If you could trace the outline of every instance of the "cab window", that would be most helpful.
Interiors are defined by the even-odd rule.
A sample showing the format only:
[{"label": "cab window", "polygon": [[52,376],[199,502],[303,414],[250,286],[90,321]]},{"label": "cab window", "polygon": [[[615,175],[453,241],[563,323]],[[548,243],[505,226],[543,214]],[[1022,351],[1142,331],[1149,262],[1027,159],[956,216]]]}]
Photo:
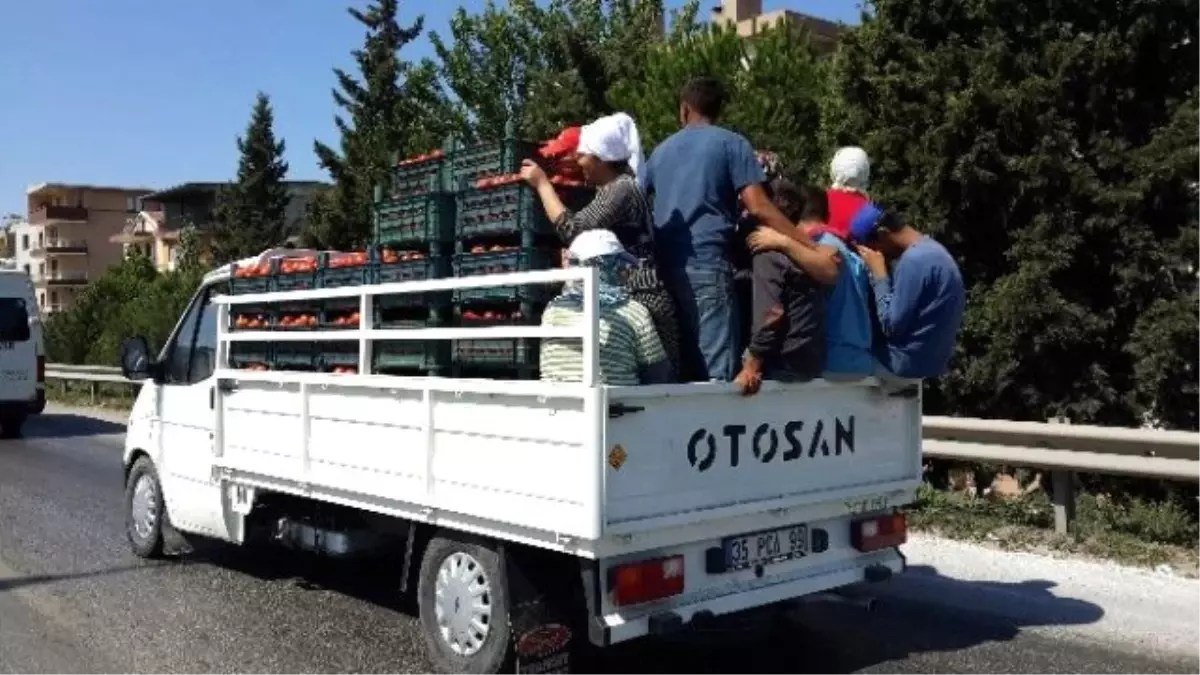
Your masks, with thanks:
[{"label": "cab window", "polygon": [[194,298],[181,322],[174,341],[165,357],[165,378],[167,383],[188,384],[200,382],[209,378],[214,371],[216,363],[218,305],[211,302],[213,298],[225,293],[225,283],[206,286]]}]

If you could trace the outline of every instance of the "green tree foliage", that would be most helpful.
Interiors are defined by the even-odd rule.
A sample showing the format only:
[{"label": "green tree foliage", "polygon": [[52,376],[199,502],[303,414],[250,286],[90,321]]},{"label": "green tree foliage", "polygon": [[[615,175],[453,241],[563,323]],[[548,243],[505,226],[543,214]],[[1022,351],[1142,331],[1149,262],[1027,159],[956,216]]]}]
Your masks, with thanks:
[{"label": "green tree foliage", "polygon": [[342,69],[333,70],[339,84],[332,97],[344,114],[334,119],[340,134],[340,151],[317,140],[313,147],[321,165],[330,173],[335,185],[314,199],[310,212],[311,230],[304,235],[309,244],[344,249],[362,246],[371,238],[371,210],[374,186],[385,184],[394,153],[424,152],[438,146],[449,131],[459,127],[453,108],[440,93],[438,71],[431,61],[414,64],[402,60],[399,51],[422,33],[422,18],[403,28],[398,23],[399,0],[376,0],[363,11],[352,7],[348,12],[368,30],[365,45],[353,53],[359,72],[358,79]]},{"label": "green tree foliage", "polygon": [[877,0],[861,28],[846,35],[835,63],[832,89],[845,99],[827,116],[826,139],[863,144],[873,158],[872,185],[877,197],[901,209],[914,226],[943,240],[958,257],[970,288],[964,328],[953,370],[927,400],[935,409],[1000,418],[1041,420],[1056,416],[1114,424],[1137,423],[1145,407],[1172,424],[1195,426],[1196,389],[1174,386],[1185,378],[1194,383],[1196,368],[1195,342],[1196,196],[1196,1],[1170,2],[1019,3],[1014,0]]},{"label": "green tree foliage", "polygon": [[821,102],[825,92],[826,66],[818,60],[804,31],[783,25],[766,30],[750,41],[740,38],[732,27],[710,27],[699,31],[685,27],[676,26],[666,41],[654,47],[648,56],[645,74],[641,79],[624,79],[616,84],[610,97],[615,107],[629,112],[636,117],[646,147],[659,142],[678,129],[678,95],[683,84],[696,75],[709,75],[719,78],[727,89],[727,104],[721,123],[744,134],[755,147],[775,151],[794,178],[821,179],[817,169],[827,155],[820,138]]},{"label": "green tree foliage", "polygon": [[201,280],[201,272],[197,269],[159,274],[145,254],[136,253],[110,269],[81,293],[68,311],[54,315],[46,322],[45,337],[48,360],[52,362],[82,364],[116,365],[120,340],[133,335],[144,335],[155,349],[161,348]]},{"label": "green tree foliage", "polygon": [[212,245],[215,262],[224,263],[258,253],[267,247],[281,243],[287,236],[285,215],[290,197],[284,181],[289,167],[284,158],[285,142],[276,139],[273,127],[273,113],[268,96],[260,92],[257,96],[245,135],[236,140],[240,155],[236,181],[223,188],[219,194],[214,215]]},{"label": "green tree foliage", "polygon": [[466,141],[502,139],[510,122],[521,138],[547,139],[566,126],[579,124],[615,111],[608,94],[615,83],[642,75],[654,46],[662,42],[662,0],[555,0],[543,6],[531,0],[515,0],[502,9],[492,2],[474,16],[460,9],[451,23],[449,42],[436,34],[431,35],[447,85],[461,109],[464,126],[459,133]]}]

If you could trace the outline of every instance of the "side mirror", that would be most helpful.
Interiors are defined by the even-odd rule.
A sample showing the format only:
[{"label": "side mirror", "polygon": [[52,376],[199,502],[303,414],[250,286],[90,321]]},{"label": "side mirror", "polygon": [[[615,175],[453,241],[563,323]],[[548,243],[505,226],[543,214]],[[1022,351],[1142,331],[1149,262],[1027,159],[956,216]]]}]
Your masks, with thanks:
[{"label": "side mirror", "polygon": [[120,364],[123,376],[132,381],[141,381],[153,378],[157,370],[156,365],[150,355],[149,345],[144,337],[138,336],[124,339],[121,343],[119,353]]}]

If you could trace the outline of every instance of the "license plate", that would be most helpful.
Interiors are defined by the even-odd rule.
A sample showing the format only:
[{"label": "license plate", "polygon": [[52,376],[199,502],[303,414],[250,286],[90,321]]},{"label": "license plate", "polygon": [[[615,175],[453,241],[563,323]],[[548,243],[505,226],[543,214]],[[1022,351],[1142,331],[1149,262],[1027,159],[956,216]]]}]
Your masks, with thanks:
[{"label": "license plate", "polygon": [[808,555],[809,549],[809,531],[807,525],[794,525],[792,526],[725,538],[723,542],[727,570],[732,571],[763,565],[781,562]]}]

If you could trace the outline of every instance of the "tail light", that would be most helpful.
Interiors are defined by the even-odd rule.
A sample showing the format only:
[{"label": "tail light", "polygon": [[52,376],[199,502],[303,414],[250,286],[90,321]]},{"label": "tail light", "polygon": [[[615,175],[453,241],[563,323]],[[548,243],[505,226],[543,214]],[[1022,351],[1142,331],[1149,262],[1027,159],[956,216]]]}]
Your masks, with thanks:
[{"label": "tail light", "polygon": [[37,358],[37,367],[36,378],[38,383],[44,383],[45,379],[45,369],[46,361],[44,355],[39,355]]},{"label": "tail light", "polygon": [[886,548],[898,546],[906,542],[906,519],[903,513],[897,512],[891,514],[855,521],[851,525],[851,542],[855,549],[861,552],[869,552]]},{"label": "tail light", "polygon": [[636,605],[677,595],[684,591],[684,556],[672,556],[626,564],[614,567],[610,572],[610,590],[612,594],[613,603],[618,606]]}]

